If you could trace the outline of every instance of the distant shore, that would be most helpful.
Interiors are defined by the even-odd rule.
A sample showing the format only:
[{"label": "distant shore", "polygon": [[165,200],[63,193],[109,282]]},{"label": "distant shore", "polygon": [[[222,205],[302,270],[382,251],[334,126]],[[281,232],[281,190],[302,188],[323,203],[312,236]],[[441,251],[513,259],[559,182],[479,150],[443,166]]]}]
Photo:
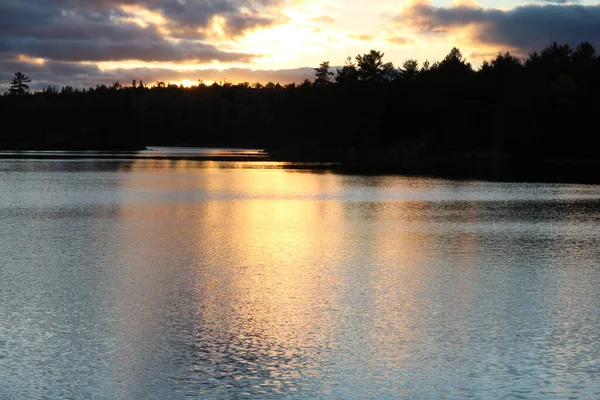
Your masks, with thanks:
[{"label": "distant shore", "polygon": [[[24,85],[0,99],[0,119],[4,122],[0,136],[0,151],[90,151],[121,152],[124,158],[136,158],[132,152],[144,150],[147,144],[158,143],[169,146],[211,144],[224,147],[266,148],[269,157],[254,157],[260,161],[282,161],[279,166],[334,170],[343,173],[425,175],[459,179],[481,179],[503,181],[600,182],[597,172],[600,158],[596,143],[597,116],[600,111],[600,59],[591,43],[584,42],[573,48],[568,44],[554,42],[540,51],[532,53],[525,59],[502,52],[475,69],[455,47],[442,60],[432,63],[409,59],[400,67],[384,61],[384,53],[375,50],[349,58],[344,66],[333,70],[328,61],[324,61],[315,69],[315,79],[296,84],[216,83],[191,87],[161,84],[151,87],[136,83],[126,87],[118,83],[79,89],[50,87],[30,94]],[[210,160],[212,155],[150,154],[158,158]],[[242,155],[230,154],[217,159],[221,161],[253,161]],[[14,79],[28,82],[29,77],[17,72]]]},{"label": "distant shore", "polygon": [[4,144],[0,143],[0,151],[83,151],[93,151],[116,152],[132,152],[146,150],[148,149],[145,145],[135,144],[98,144],[76,143],[71,144],[67,143],[22,143]]},{"label": "distant shore", "polygon": [[[142,159],[147,160],[243,162],[257,162],[286,163],[280,168],[310,170],[327,170],[343,174],[427,176],[460,180],[479,180],[517,182],[585,183],[600,184],[600,159],[533,159],[517,158],[507,154],[495,153],[478,153],[443,155],[439,154],[412,154],[408,151],[396,149],[359,151],[352,149],[348,150],[292,146],[268,149],[250,154],[194,152],[198,149],[219,149],[210,147],[189,147],[190,153],[151,152],[152,147],[116,147],[108,148],[70,147],[12,148],[0,146],[0,159],[18,159],[73,160],[82,159],[123,160]],[[171,146],[162,146],[158,148],[169,150]]]},{"label": "distant shore", "polygon": [[517,181],[571,183],[589,183],[600,184],[600,159],[523,158],[501,153],[429,154],[413,154],[406,150],[395,149],[379,150],[375,149],[359,151],[352,149],[346,151],[295,147],[268,150],[271,159],[279,161],[332,163],[334,170],[344,173],[387,175],[393,174],[427,176],[464,180],[471,179],[497,181]]}]

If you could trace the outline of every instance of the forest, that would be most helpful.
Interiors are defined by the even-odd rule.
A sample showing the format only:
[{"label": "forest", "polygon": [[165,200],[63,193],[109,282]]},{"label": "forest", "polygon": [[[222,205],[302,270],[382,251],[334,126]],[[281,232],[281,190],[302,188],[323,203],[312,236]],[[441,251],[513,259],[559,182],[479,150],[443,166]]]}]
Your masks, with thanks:
[{"label": "forest", "polygon": [[384,54],[374,50],[347,60],[344,66],[332,69],[327,61],[315,68],[315,79],[297,84],[259,84],[223,82],[186,88],[157,81],[152,87],[136,82],[84,89],[50,87],[34,93],[28,92],[29,77],[16,73],[10,91],[0,98],[0,117],[3,122],[0,137],[0,149],[135,150],[150,145],[215,146],[265,148],[276,159],[303,161],[339,162],[365,170],[435,173],[455,168],[458,175],[471,170],[505,173],[516,168],[522,173],[537,166],[550,174],[576,167],[578,173],[600,160],[596,145],[597,117],[600,113],[600,58],[590,43],[583,43],[574,48],[564,44],[553,43],[541,51],[534,52],[524,59],[503,52],[475,69],[455,47],[443,60],[433,63],[408,60],[398,67],[384,60]]}]

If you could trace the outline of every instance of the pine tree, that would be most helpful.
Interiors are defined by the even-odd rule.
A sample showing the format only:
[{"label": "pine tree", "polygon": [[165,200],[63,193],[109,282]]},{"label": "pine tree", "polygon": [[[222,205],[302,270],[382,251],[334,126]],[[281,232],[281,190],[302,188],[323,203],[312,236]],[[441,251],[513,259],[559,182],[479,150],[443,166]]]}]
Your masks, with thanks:
[{"label": "pine tree", "polygon": [[334,76],[334,73],[329,71],[330,68],[329,61],[324,61],[326,62],[322,62],[318,68],[314,68],[316,77],[316,79],[314,83],[316,85],[326,85],[332,82],[330,80],[330,76]]},{"label": "pine tree", "polygon": [[9,91],[10,95],[22,95],[26,94],[29,88],[30,87],[26,84],[31,82],[31,79],[27,76],[20,72],[16,72],[14,77],[11,82],[11,85]]}]

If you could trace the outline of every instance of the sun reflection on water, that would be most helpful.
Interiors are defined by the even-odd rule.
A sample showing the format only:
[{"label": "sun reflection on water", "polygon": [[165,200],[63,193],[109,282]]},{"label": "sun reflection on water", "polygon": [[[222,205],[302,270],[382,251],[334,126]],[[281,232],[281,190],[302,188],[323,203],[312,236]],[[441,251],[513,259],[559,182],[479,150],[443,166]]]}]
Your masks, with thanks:
[{"label": "sun reflection on water", "polygon": [[[276,162],[265,168],[233,168],[230,163],[183,160],[145,160],[108,164],[72,163],[49,172],[52,162],[15,166],[17,177],[7,183],[4,197],[0,197],[5,258],[13,262],[4,266],[0,295],[0,336],[10,340],[0,344],[0,366],[6,365],[13,388],[15,371],[25,371],[47,386],[60,379],[71,386],[61,393],[115,398],[352,397],[459,397],[464,394],[477,398],[492,392],[511,398],[522,392],[551,393],[592,394],[575,381],[594,377],[593,366],[599,350],[594,331],[597,321],[598,208],[593,189],[578,188],[585,196],[568,203],[554,187],[444,181],[421,178],[351,176],[283,170]],[[51,360],[38,365],[43,373],[28,366],[32,360]],[[559,372],[570,368],[580,370],[579,378]],[[59,397],[61,388],[54,385],[49,397]],[[19,248],[19,258],[5,249]]]}]

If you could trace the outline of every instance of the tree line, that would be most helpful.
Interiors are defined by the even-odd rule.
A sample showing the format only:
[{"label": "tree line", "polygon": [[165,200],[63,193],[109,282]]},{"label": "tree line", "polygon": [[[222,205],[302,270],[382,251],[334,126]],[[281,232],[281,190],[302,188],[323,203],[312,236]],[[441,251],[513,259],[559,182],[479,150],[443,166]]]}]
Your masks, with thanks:
[{"label": "tree line", "polygon": [[83,90],[66,87],[59,90],[52,87],[30,95],[27,89],[29,78],[22,74],[15,76],[8,94],[0,97],[0,117],[3,121],[0,148],[91,149],[134,149],[149,145],[234,146],[267,148],[280,158],[328,161],[396,162],[452,155],[497,155],[519,159],[599,159],[595,144],[597,125],[596,117],[600,111],[600,59],[589,42],[573,48],[565,44],[554,43],[522,59],[507,53],[500,54],[475,69],[455,47],[443,60],[433,63],[408,60],[399,67],[384,61],[384,54],[374,50],[347,60],[344,66],[333,71],[328,61],[315,68],[315,79],[297,84],[256,84],[223,82],[186,88],[161,82],[151,87],[134,81],[131,85],[101,85]]}]

